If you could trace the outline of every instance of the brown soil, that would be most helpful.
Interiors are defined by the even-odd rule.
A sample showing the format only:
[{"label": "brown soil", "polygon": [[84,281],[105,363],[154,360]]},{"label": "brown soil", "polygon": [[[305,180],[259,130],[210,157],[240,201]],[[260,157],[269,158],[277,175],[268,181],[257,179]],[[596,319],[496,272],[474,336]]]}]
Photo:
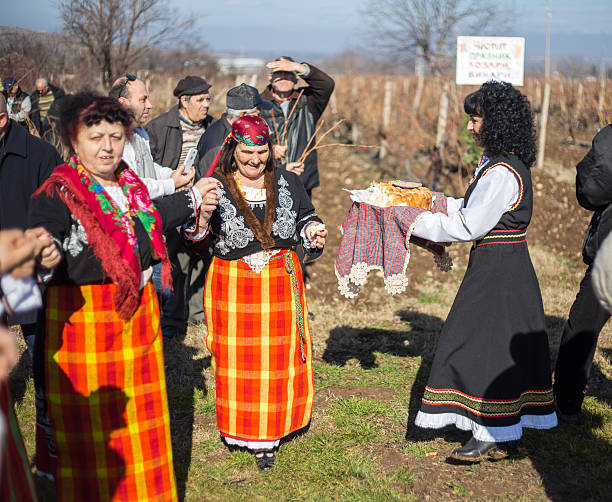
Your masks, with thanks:
[{"label": "brown soil", "polygon": [[[333,149],[321,150],[319,163],[320,167],[321,185],[313,191],[313,201],[318,213],[325,222],[329,233],[325,251],[322,257],[309,267],[310,280],[307,287],[309,298],[344,299],[338,292],[334,264],[341,237],[339,229],[352,203],[348,195],[342,188],[365,188],[372,179],[377,179],[378,175],[368,154],[356,151]],[[559,168],[563,169],[567,179],[573,179],[575,171],[575,159],[581,159],[587,149],[583,147],[578,153],[573,146],[570,161],[566,155],[564,163],[553,159],[555,170],[548,166],[542,171],[533,168],[534,205],[532,221],[528,231],[528,241],[542,244],[552,251],[565,255],[573,261],[580,261],[582,241],[591,213],[581,208],[576,201],[574,186],[563,181],[557,181]],[[411,250],[411,259],[408,270],[412,284],[422,278],[425,273],[434,274],[434,278],[443,280],[445,274],[437,269],[430,254],[414,246]],[[377,304],[385,301],[386,293],[380,288],[383,280],[373,278],[379,274],[375,272],[370,274],[367,286],[362,288],[357,298],[351,301],[358,303]],[[451,255],[461,253],[464,257],[470,249],[468,245],[451,246]],[[561,156],[570,154],[561,149],[556,153]],[[412,168],[419,175],[426,169]],[[408,295],[415,292],[409,285]],[[548,174],[549,170],[555,171],[555,176]]]},{"label": "brown soil", "polygon": [[[457,466],[447,462],[448,453],[466,440],[458,430],[454,442],[435,445],[435,450],[417,458],[402,451],[400,444],[389,444],[372,453],[380,470],[385,473],[391,473],[399,469],[407,469],[416,474],[416,479],[410,486],[396,481],[393,487],[420,500],[498,500],[508,496],[536,500],[547,499],[539,472],[531,463],[506,461],[498,462],[485,462],[476,466]],[[309,297],[341,302],[352,301],[356,307],[365,304],[374,308],[384,303],[388,297],[382,286],[382,280],[372,274],[356,299],[347,301],[338,292],[334,264],[341,236],[339,228],[351,205],[350,197],[341,188],[362,188],[378,177],[369,157],[361,153],[329,149],[321,151],[320,160],[321,186],[314,190],[314,202],[316,209],[327,225],[329,235],[325,253],[309,270],[311,278],[307,286]],[[579,147],[558,148],[556,156],[544,170],[533,169],[534,205],[532,221],[528,233],[528,242],[537,243],[558,254],[564,255],[573,263],[580,264],[582,240],[591,215],[577,204],[573,182],[575,164],[586,152],[587,148],[584,144]],[[324,409],[336,399],[354,396],[369,397],[387,402],[393,401],[393,391],[379,387],[350,386],[346,387],[329,387],[318,391],[315,405]],[[411,283],[406,295],[415,295],[420,281],[428,276],[443,283],[445,273],[437,270],[430,254],[413,247],[409,269]],[[467,257],[469,244],[450,247],[451,256]],[[419,174],[418,168],[412,169]]]}]

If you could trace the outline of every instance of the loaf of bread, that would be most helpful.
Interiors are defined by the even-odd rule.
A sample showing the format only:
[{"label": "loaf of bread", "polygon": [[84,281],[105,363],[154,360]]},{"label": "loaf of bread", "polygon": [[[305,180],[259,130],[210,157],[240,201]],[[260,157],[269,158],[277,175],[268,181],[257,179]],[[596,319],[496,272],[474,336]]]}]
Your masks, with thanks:
[{"label": "loaf of bread", "polygon": [[371,193],[369,203],[379,206],[385,207],[398,205],[405,206],[416,206],[430,210],[432,205],[432,195],[429,189],[422,187],[421,183],[405,182],[398,180],[387,183],[383,183],[373,182],[371,186]]}]

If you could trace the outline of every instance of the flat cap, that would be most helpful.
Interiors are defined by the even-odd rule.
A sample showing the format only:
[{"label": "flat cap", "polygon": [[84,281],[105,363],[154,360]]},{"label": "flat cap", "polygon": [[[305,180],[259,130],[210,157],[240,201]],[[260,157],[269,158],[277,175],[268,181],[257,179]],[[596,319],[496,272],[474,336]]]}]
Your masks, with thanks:
[{"label": "flat cap", "polygon": [[243,83],[229,90],[226,95],[226,107],[235,110],[248,110],[256,107],[262,110],[268,110],[273,107],[272,103],[263,99],[255,87]]},{"label": "flat cap", "polygon": [[180,98],[181,96],[188,95],[188,96],[207,93],[211,86],[205,79],[197,76],[187,76],[179,81],[173,92],[174,96]]}]

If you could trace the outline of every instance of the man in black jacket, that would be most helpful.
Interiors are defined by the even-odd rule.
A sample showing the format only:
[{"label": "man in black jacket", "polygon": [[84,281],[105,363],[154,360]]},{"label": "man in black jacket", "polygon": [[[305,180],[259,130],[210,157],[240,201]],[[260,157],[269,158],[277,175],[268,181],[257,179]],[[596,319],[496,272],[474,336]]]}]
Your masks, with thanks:
[{"label": "man in black jacket", "polygon": [[586,233],[583,248],[583,260],[588,267],[575,300],[571,308],[563,333],[555,371],[554,392],[559,418],[568,422],[577,423],[581,422],[581,406],[600,331],[610,317],[610,313],[602,307],[596,298],[592,283],[592,264],[599,247],[612,228],[612,125],[608,125],[593,138],[592,148],[577,166],[576,189],[577,198],[580,205],[594,213]]},{"label": "man in black jacket", "polygon": [[[30,197],[62,161],[56,150],[46,142],[30,134],[14,120],[8,119],[5,98],[0,93],[0,230],[15,228],[25,230],[28,226],[28,213]],[[36,317],[34,313],[26,317],[10,319],[12,323],[21,325],[24,336],[31,354],[35,335]]]},{"label": "man in black jacket", "polygon": [[45,78],[40,78],[35,82],[36,89],[31,96],[31,113],[30,117],[41,137],[49,134],[52,127],[47,116],[50,108],[54,102],[65,96],[65,91],[59,87],[52,85]]},{"label": "man in black jacket", "polygon": [[[313,188],[319,185],[319,180],[316,150],[305,159],[303,167],[293,167],[305,150],[314,132],[316,124],[326,107],[334,88],[334,82],[332,78],[312,65],[304,63],[298,63],[287,57],[282,57],[275,61],[266,64],[271,73],[269,77],[270,83],[262,94],[263,99],[273,102],[273,109],[259,114],[267,122],[273,142],[279,144],[286,144],[285,160],[288,168],[298,174],[310,197]],[[308,87],[297,88],[298,76],[308,83]],[[310,146],[314,145],[317,138],[313,138]]]}]

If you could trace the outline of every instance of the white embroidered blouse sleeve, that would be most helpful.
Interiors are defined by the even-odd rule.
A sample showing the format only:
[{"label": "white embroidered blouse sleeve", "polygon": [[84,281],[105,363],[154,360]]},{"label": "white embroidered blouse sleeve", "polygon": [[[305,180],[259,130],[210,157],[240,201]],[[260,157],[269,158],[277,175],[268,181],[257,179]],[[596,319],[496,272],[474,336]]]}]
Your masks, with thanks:
[{"label": "white embroidered blouse sleeve", "polygon": [[[478,239],[488,233],[498,222],[503,214],[508,211],[517,200],[519,195],[519,184],[514,174],[504,166],[498,166],[491,169],[481,178],[471,194],[466,206],[461,205],[457,212],[447,214],[441,213],[424,213],[417,222],[412,234],[435,242],[467,242]],[[459,201],[464,199],[453,199]]]}]

